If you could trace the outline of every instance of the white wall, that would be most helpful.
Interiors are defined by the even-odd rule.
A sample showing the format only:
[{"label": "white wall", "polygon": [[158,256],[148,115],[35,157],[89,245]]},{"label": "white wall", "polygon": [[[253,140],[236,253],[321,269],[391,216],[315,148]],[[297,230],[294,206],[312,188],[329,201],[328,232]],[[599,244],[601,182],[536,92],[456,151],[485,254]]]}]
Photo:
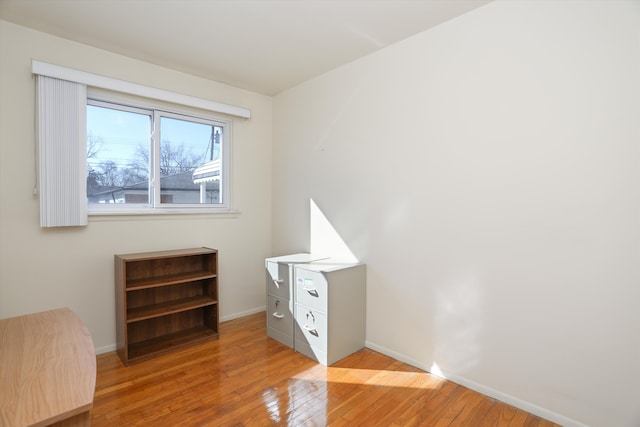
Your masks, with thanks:
[{"label": "white wall", "polygon": [[[66,306],[75,311],[88,326],[98,352],[115,348],[115,326],[113,254],[206,246],[219,249],[220,289],[220,316],[224,319],[264,309],[264,258],[270,255],[270,200],[272,99],[267,97],[110,53],[27,29],[4,21],[0,23],[0,318]],[[105,219],[90,218],[89,226],[82,228],[44,229],[39,228],[38,198],[32,195],[35,178],[34,155],[34,82],[31,72],[31,58],[51,63],[252,109],[252,119],[233,119],[233,206],[241,212],[238,217],[189,216]]]},{"label": "white wall", "polygon": [[283,93],[274,98],[273,196],[273,253],[282,254],[311,248],[310,199],[318,206],[357,258],[368,265],[367,310],[367,345],[567,425],[640,426],[640,308],[640,32],[640,1],[497,1]]}]

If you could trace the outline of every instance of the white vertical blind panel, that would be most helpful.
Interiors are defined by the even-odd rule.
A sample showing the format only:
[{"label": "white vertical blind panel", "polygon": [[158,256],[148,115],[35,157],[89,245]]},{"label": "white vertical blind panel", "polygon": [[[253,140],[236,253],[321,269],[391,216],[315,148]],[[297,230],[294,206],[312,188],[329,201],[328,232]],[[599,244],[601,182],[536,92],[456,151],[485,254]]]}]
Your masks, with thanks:
[{"label": "white vertical blind panel", "polygon": [[87,225],[86,170],[86,86],[76,83],[38,75],[38,127],[39,149],[40,227],[79,226]]}]

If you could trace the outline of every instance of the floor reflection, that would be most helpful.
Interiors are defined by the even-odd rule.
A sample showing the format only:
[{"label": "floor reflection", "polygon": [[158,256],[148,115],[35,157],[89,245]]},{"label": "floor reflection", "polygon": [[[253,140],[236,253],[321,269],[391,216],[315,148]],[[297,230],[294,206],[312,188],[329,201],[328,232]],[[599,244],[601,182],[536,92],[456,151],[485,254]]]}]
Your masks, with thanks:
[{"label": "floor reflection", "polygon": [[262,397],[268,417],[274,425],[291,426],[324,426],[349,415],[340,411],[340,405],[347,407],[346,402],[357,400],[366,404],[367,396],[383,393],[393,400],[394,396],[393,389],[397,387],[398,393],[406,393],[412,389],[416,391],[441,387],[443,380],[422,371],[417,372],[336,367],[328,367],[318,364],[291,377],[287,381],[286,390],[271,387],[263,392]]}]

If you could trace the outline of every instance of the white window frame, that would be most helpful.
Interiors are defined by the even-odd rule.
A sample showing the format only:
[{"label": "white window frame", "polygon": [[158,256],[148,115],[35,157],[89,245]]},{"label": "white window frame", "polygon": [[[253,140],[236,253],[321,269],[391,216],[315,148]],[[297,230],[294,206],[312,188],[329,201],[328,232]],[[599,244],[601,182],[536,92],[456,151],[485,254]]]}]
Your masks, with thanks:
[{"label": "white window frame", "polygon": [[[154,130],[152,136],[154,165],[150,180],[151,187],[150,191],[153,195],[152,199],[154,208],[183,209],[206,209],[229,210],[229,205],[228,200],[230,196],[229,173],[230,166],[231,148],[230,140],[231,136],[231,122],[219,118],[180,114],[180,113],[159,110],[155,110],[154,115]],[[221,203],[213,204],[176,204],[162,203],[161,198],[161,187],[159,184],[159,180],[160,162],[160,147],[162,136],[158,127],[162,117],[171,118],[220,127],[223,129],[221,147],[221,170],[219,191],[222,199]]]},{"label": "white window frame", "polygon": [[[141,204],[133,203],[90,203],[88,211],[89,215],[138,214],[166,214],[177,213],[181,214],[196,213],[232,213],[231,205],[232,196],[230,180],[232,160],[232,123],[230,119],[218,116],[209,112],[131,96],[93,88],[88,88],[87,104],[103,107],[120,109],[137,113],[150,114],[153,128],[150,132],[150,152],[149,183],[150,203]],[[174,204],[161,202],[159,181],[160,143],[162,137],[159,128],[160,117],[165,117],[191,121],[198,123],[209,124],[223,128],[223,135],[221,149],[221,179],[220,192],[223,196],[221,203],[211,204]]]}]

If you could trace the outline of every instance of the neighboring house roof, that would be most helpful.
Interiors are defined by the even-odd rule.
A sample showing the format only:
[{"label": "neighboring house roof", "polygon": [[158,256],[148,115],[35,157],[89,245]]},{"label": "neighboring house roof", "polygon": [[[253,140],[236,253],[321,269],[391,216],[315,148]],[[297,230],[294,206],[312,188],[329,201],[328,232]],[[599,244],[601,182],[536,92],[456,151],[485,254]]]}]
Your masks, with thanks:
[{"label": "neighboring house roof", "polygon": [[[160,177],[161,187],[163,191],[199,191],[201,182],[209,182],[219,180],[219,160],[218,167],[217,176],[212,175],[208,177],[202,177],[195,183],[196,178],[195,171],[188,171],[176,174]],[[92,197],[120,192],[125,192],[129,190],[148,190],[148,181],[145,180],[135,184],[122,187],[102,187],[97,191],[90,195]],[[214,173],[209,164],[217,161],[213,161],[206,164],[197,169],[207,168],[208,173]]]}]

